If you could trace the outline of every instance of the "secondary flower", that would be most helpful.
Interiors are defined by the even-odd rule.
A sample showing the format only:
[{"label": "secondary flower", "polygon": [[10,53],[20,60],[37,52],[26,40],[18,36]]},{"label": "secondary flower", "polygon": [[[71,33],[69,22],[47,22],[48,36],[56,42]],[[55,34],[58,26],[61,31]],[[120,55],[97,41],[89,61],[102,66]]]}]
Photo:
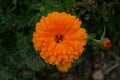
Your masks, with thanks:
[{"label": "secondary flower", "polygon": [[[38,22],[36,24],[35,32],[33,33],[33,37],[32,42],[33,40],[34,47],[36,51],[41,51],[40,54],[40,55],[46,62],[50,64],[55,65],[58,67],[63,66],[65,65],[73,62],[73,60],[78,59],[78,58],[82,53],[84,51],[84,47],[86,44],[87,34],[85,29],[80,27],[80,26],[82,23],[79,19],[74,16],[71,15],[64,12],[61,13],[57,12],[52,12],[47,15],[47,17],[42,17],[42,19]],[[68,68],[70,67],[65,67]]]},{"label": "secondary flower", "polygon": [[108,39],[104,39],[102,42],[102,47],[105,48],[110,48],[112,45],[110,40]]}]

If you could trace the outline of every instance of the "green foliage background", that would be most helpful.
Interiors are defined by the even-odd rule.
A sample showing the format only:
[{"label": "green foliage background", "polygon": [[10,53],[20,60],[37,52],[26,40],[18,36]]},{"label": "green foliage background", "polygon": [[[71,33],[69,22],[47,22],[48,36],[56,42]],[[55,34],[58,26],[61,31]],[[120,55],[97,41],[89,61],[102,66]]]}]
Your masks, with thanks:
[{"label": "green foliage background", "polygon": [[[63,74],[59,72],[58,72],[56,68],[50,65],[45,63],[38,55],[39,53],[34,51],[33,45],[32,42],[32,34],[34,30],[36,22],[39,21],[42,16],[45,16],[50,12],[56,11],[61,12],[66,12],[75,15],[83,21],[82,27],[86,28],[89,35],[93,38],[100,39],[101,36],[104,30],[104,27],[106,27],[106,37],[108,37],[112,42],[112,46],[111,50],[117,55],[120,56],[120,50],[119,52],[120,46],[120,24],[119,26],[120,18],[120,4],[119,0],[0,0],[0,80],[59,80],[59,75]],[[91,53],[96,53],[94,49],[91,49],[89,45],[86,50],[82,56],[77,60],[73,63],[73,69],[77,68],[75,67],[79,65],[80,65],[83,60],[94,55]],[[89,78],[84,77],[77,79],[80,80],[86,80]],[[88,42],[90,41],[89,39]]]}]

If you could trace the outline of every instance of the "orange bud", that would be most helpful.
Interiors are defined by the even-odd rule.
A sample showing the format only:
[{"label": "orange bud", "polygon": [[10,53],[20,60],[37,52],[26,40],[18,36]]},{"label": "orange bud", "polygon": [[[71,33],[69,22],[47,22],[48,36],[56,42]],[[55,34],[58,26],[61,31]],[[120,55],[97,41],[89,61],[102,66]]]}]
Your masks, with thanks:
[{"label": "orange bud", "polygon": [[102,41],[102,47],[105,48],[110,48],[112,45],[110,40],[108,39],[106,39]]}]

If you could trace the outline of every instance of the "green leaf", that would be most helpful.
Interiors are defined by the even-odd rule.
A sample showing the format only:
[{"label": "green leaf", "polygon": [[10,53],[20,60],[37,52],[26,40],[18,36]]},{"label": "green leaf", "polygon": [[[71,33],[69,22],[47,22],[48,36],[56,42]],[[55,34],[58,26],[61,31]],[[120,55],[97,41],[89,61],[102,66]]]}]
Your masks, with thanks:
[{"label": "green leaf", "polygon": [[29,56],[26,58],[26,61],[27,67],[35,71],[39,71],[41,69],[45,68],[46,64],[39,56],[31,56],[33,55]]},{"label": "green leaf", "polygon": [[28,50],[30,47],[30,46],[28,42],[28,37],[25,36],[21,33],[16,33],[16,38],[17,40],[16,45],[18,52],[21,57],[25,57],[28,52]]},{"label": "green leaf", "polygon": [[57,72],[53,73],[52,73],[50,77],[51,77],[51,79],[57,80],[57,79],[60,74]]},{"label": "green leaf", "polygon": [[[88,35],[87,42],[90,42],[90,41],[95,39],[96,36],[95,33],[91,33]],[[89,43],[89,44],[90,44],[91,43]]]},{"label": "green leaf", "polygon": [[65,7],[66,8],[72,7],[74,5],[75,1],[76,0],[63,0],[63,4]]},{"label": "green leaf", "polygon": [[41,15],[40,11],[39,13],[38,13],[29,20],[28,25],[28,26],[32,26],[30,25],[35,26],[35,24],[39,19],[40,21]]},{"label": "green leaf", "polygon": [[83,55],[81,56],[76,60],[74,61],[73,66],[79,65],[85,58]]},{"label": "green leaf", "polygon": [[39,11],[42,6],[42,4],[40,3],[35,3],[37,4],[32,4],[31,7],[32,9],[37,10]]}]

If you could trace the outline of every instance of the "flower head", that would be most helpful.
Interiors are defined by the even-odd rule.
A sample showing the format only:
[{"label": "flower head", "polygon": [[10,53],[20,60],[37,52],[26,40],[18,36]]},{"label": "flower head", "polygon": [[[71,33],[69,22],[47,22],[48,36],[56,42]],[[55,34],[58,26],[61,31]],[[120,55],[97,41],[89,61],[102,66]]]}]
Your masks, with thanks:
[{"label": "flower head", "polygon": [[102,42],[102,47],[105,48],[110,48],[112,45],[110,40],[108,39],[104,39]]},{"label": "flower head", "polygon": [[[35,49],[35,50],[40,51],[40,55],[47,63],[58,66],[62,65],[62,66],[69,63],[73,62],[74,59],[78,59],[78,58],[82,53],[86,44],[86,42],[87,34],[85,29],[80,27],[80,26],[82,23],[81,21],[74,16],[71,15],[63,12],[61,13],[56,12],[52,12],[47,15],[47,17],[42,17],[42,19],[38,22],[36,24],[35,32],[33,34],[33,42]],[[68,66],[67,68],[69,68]]]}]

